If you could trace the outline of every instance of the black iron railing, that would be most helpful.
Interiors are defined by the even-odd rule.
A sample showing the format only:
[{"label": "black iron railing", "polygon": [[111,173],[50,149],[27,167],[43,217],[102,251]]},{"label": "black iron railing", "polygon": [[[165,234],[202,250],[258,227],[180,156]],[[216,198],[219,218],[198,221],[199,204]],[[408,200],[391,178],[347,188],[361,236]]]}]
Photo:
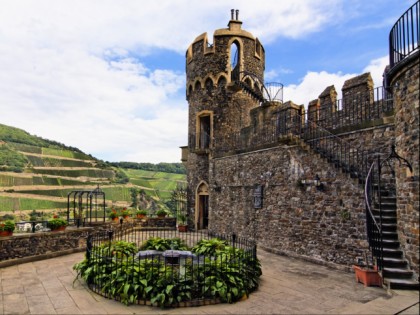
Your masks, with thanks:
[{"label": "black iron railing", "polygon": [[[85,273],[89,288],[100,295],[130,303],[172,306],[181,306],[187,302],[191,305],[204,305],[203,301],[208,301],[214,298],[218,299],[217,288],[223,284],[217,284],[215,279],[222,275],[228,283],[230,278],[242,274],[243,281],[252,281],[260,270],[257,255],[255,242],[237,236],[214,233],[210,231],[181,233],[175,230],[143,230],[133,226],[117,231],[101,231],[88,237],[86,255],[90,270],[89,273]],[[202,240],[211,240],[216,238],[224,242],[231,248],[222,255],[194,253],[192,247]],[[145,242],[156,242],[157,238],[170,241],[171,249],[144,249]],[[161,300],[161,285],[166,288],[163,293],[168,294],[173,292],[174,300]],[[134,252],[120,241],[132,242],[138,250]],[[238,284],[238,288],[243,286],[256,289],[257,283]],[[179,244],[184,244],[186,248],[180,249]],[[120,290],[121,280],[125,283]],[[215,295],[211,294],[209,287],[213,290]],[[132,298],[125,300],[129,294]],[[236,294],[234,289],[231,294]]]},{"label": "black iron railing", "polygon": [[384,249],[383,246],[383,226],[384,212],[382,200],[386,198],[395,198],[396,194],[396,186],[395,171],[396,167],[404,166],[412,172],[412,166],[408,161],[397,154],[394,145],[392,145],[390,155],[381,161],[379,154],[370,166],[366,179],[365,186],[366,223],[367,233],[369,245],[373,256],[375,257],[378,270],[382,270],[383,266]]},{"label": "black iron railing", "polygon": [[394,25],[390,32],[389,39],[389,46],[390,66],[391,68],[415,52],[419,50],[420,36],[420,1],[418,1],[410,7],[398,20]]},{"label": "black iron railing", "polygon": [[[376,161],[372,163],[367,175],[365,185],[365,205],[367,238],[371,252],[376,259],[376,265],[379,271],[383,269],[383,244],[382,221],[381,198],[380,162],[379,157]],[[375,206],[378,214],[375,219],[374,210]]]},{"label": "black iron railing", "polygon": [[[350,160],[358,160],[355,164],[361,166],[360,162],[364,161],[362,153],[358,150],[352,149],[349,144],[342,141],[332,133],[345,131],[349,128],[369,127],[377,120],[390,115],[393,109],[393,103],[392,96],[382,86],[369,92],[351,95],[347,95],[344,100],[338,100],[332,109],[323,108],[311,109],[303,113],[295,109],[280,108],[278,112],[269,119],[259,122],[251,122],[250,126],[242,129],[239,133],[226,135],[214,142],[215,150],[214,157],[220,157],[230,153],[239,153],[264,147],[277,145],[277,143],[292,140],[284,138],[302,138],[306,141],[310,141],[311,146],[316,145],[321,151],[338,149],[340,150],[331,154],[342,163],[348,165]],[[366,176],[368,166],[363,164]],[[190,144],[194,142],[190,140]]]},{"label": "black iron railing", "polygon": [[390,113],[393,109],[393,102],[392,95],[382,87],[378,87],[368,92],[348,95],[341,99],[337,100],[333,106],[329,108],[322,107],[315,109],[307,109],[306,118],[330,130],[333,130],[345,127],[349,127],[361,124],[367,121],[371,121],[382,118],[385,114]]}]

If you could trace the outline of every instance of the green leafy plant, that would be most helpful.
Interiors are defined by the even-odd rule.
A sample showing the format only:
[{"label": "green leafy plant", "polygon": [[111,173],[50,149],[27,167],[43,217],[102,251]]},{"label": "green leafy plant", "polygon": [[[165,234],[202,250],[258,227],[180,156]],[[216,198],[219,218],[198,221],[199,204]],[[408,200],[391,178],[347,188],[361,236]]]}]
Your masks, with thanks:
[{"label": "green leafy plant", "polygon": [[68,224],[69,223],[65,220],[60,218],[54,218],[48,221],[48,227],[52,230],[58,229],[59,228],[63,226],[67,226]]},{"label": "green leafy plant", "polygon": [[154,250],[163,251],[172,249],[179,250],[186,250],[189,248],[185,245],[184,241],[179,238],[165,239],[158,237],[151,237],[153,238],[149,238],[146,242],[144,242],[140,248],[142,250]]},{"label": "green leafy plant", "polygon": [[118,218],[119,216],[119,214],[114,210],[113,210],[109,213],[109,217],[112,219]]},{"label": "green leafy plant", "polygon": [[130,215],[131,213],[131,211],[125,208],[123,208],[122,212],[121,210],[121,215],[124,217],[126,217]]},{"label": "green leafy plant", "polygon": [[205,239],[200,240],[192,249],[192,252],[196,254],[202,255],[215,256],[219,250],[224,250],[227,245],[228,245],[227,241],[219,239],[220,238],[214,238],[209,240]]},{"label": "green leafy plant", "polygon": [[[137,250],[135,243],[130,243],[123,241],[106,242],[91,249],[89,258],[74,265],[73,269],[77,271],[77,275],[74,281],[81,277],[92,287],[100,288],[102,294],[128,305],[140,300],[149,301],[154,305],[162,307],[171,307],[181,302],[204,298],[219,299],[223,302],[233,303],[257,288],[261,270],[259,262],[252,253],[228,245],[226,241],[214,239],[209,242],[201,242],[200,248],[206,248],[205,252],[210,252],[209,247],[213,248],[214,256],[207,256],[204,262],[194,266],[192,261],[188,262],[181,266],[168,264],[159,258],[138,259],[135,254]],[[164,239],[155,237],[149,240],[143,244],[145,249],[156,249],[160,250],[176,243],[183,243],[178,239]]]},{"label": "green leafy plant", "polygon": [[158,216],[166,216],[167,214],[167,212],[165,210],[161,209],[157,211],[156,214]]},{"label": "green leafy plant", "polygon": [[7,220],[3,222],[0,222],[0,231],[2,231],[13,232],[15,229],[15,225],[14,221],[8,220]]},{"label": "green leafy plant", "polygon": [[182,214],[180,214],[180,216],[179,214],[177,218],[178,220],[178,225],[185,225],[187,224],[187,220],[186,215]]},{"label": "green leafy plant", "polygon": [[146,210],[137,210],[136,213],[138,215],[147,215],[148,213],[148,211]]}]

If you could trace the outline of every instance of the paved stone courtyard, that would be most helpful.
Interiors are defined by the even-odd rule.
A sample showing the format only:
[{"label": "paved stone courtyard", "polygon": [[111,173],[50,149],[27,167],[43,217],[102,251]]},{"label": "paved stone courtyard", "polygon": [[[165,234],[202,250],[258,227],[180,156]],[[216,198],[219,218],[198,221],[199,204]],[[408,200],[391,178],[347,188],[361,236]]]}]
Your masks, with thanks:
[{"label": "paved stone courtyard", "polygon": [[8,267],[1,269],[0,314],[419,314],[419,293],[415,291],[393,291],[389,293],[384,289],[376,287],[365,287],[355,281],[354,274],[342,272],[307,262],[273,254],[259,249],[258,255],[263,265],[263,274],[259,290],[250,295],[249,299],[233,304],[221,304],[189,308],[161,309],[156,307],[133,305],[128,307],[118,302],[101,297],[89,291],[83,281],[76,281],[73,286],[75,275],[72,266],[83,259],[84,253],[73,254],[45,260]]}]

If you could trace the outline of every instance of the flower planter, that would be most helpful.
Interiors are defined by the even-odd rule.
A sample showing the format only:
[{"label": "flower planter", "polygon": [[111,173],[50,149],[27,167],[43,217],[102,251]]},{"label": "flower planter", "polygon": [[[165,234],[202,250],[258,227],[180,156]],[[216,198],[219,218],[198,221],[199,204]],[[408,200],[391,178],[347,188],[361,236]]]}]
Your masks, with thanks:
[{"label": "flower planter", "polygon": [[52,230],[51,231],[51,232],[55,232],[64,231],[66,228],[66,226],[62,226],[57,228],[56,228]]},{"label": "flower planter", "polygon": [[382,287],[382,279],[377,270],[361,267],[362,266],[353,265],[353,268],[355,272],[356,280],[358,282],[359,282],[363,283],[365,287],[370,286],[378,286]]},{"label": "flower planter", "polygon": [[158,218],[161,219],[165,218],[167,216],[165,215],[157,215]]},{"label": "flower planter", "polygon": [[138,214],[135,216],[139,219],[143,219],[147,216],[143,214],[142,214]]},{"label": "flower planter", "polygon": [[11,231],[0,231],[0,237],[5,237],[12,236],[13,234],[13,232]]},{"label": "flower planter", "polygon": [[119,222],[119,218],[117,216],[116,218],[112,218],[112,221],[118,223]]},{"label": "flower planter", "polygon": [[188,232],[188,226],[186,225],[178,225],[178,231],[181,232]]}]

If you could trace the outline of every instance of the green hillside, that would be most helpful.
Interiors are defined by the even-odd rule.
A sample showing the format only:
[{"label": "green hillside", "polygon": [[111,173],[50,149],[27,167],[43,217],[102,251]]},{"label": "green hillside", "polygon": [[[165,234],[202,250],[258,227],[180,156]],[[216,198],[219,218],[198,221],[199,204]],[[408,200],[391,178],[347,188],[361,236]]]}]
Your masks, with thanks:
[{"label": "green hillside", "polygon": [[[186,181],[185,170],[181,163],[161,163],[157,164],[124,162],[116,163],[108,163],[97,159],[75,148],[50,140],[34,136],[20,129],[0,124],[0,217],[5,214],[23,218],[30,213],[40,211],[44,213],[53,212],[65,212],[67,208],[67,195],[74,190],[94,190],[98,185],[105,194],[107,207],[130,207],[135,193],[140,200],[140,207],[154,210],[158,208],[165,208],[169,210],[172,191],[180,184],[185,185]],[[175,173],[166,173],[166,169]]]}]

